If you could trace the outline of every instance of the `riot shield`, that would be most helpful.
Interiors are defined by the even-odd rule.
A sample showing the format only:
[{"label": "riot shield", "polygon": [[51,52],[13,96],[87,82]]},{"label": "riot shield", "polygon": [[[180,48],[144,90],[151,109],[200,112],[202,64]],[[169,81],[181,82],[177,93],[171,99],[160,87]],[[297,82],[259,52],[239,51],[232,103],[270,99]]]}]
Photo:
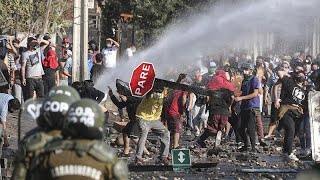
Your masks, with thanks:
[{"label": "riot shield", "polygon": [[36,119],[39,117],[41,108],[42,106],[43,98],[38,98],[36,99],[30,99],[25,102],[22,106],[20,110],[18,122],[18,143],[20,142],[21,138],[23,138],[27,132],[37,127]]},{"label": "riot shield", "polygon": [[311,141],[312,159],[316,162],[320,162],[320,143],[319,139],[320,135],[320,91],[309,92],[309,98],[308,100],[310,120]]}]

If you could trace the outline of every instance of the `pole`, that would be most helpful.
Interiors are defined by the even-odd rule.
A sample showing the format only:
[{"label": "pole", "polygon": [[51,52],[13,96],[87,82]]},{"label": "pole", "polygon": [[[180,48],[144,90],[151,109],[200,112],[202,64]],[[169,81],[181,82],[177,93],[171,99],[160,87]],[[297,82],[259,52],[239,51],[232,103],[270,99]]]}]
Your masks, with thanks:
[{"label": "pole", "polygon": [[80,56],[81,68],[81,77],[80,77],[82,81],[85,80],[89,79],[88,74],[88,0],[82,0],[81,8],[82,12],[81,21],[81,46],[80,44],[81,52]]},{"label": "pole", "polygon": [[72,65],[72,82],[78,81],[78,63],[80,51],[80,33],[81,15],[81,1],[79,0],[75,0],[74,3],[74,11],[73,30],[73,38],[72,36],[73,44],[73,48]]}]

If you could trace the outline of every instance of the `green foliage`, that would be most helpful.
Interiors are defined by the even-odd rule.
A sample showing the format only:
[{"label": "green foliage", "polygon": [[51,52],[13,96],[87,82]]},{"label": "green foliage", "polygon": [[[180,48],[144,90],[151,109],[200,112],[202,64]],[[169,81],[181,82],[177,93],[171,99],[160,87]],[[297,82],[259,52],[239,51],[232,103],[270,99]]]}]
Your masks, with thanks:
[{"label": "green foliage", "polygon": [[[5,34],[12,34],[16,31],[20,32],[37,33],[41,33],[43,26],[45,12],[47,12],[47,1],[39,0],[0,0],[0,33]],[[50,9],[49,20],[49,24],[48,33],[54,33],[61,32],[61,28],[66,27],[72,25],[68,22],[74,17],[66,17],[65,14],[66,11],[72,11],[72,0],[53,0]]]},{"label": "green foliage", "polygon": [[129,0],[125,1],[121,0],[108,0],[103,9],[103,34],[110,37],[112,27],[116,27],[116,24],[120,18],[120,14],[123,13],[133,14],[136,18],[128,23],[134,23],[136,30],[140,35],[142,30],[144,35],[144,36],[150,38],[149,41],[151,41],[164,31],[164,27],[182,17],[198,13],[210,3],[217,1],[215,0],[202,0],[200,1],[188,0]]}]

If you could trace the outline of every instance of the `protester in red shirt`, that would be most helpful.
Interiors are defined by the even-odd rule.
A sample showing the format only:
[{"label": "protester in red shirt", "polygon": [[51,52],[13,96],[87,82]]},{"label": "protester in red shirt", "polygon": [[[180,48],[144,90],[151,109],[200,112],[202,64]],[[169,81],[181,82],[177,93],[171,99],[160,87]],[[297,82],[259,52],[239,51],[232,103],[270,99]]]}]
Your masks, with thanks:
[{"label": "protester in red shirt", "polygon": [[203,142],[210,136],[216,136],[216,144],[215,142],[216,147],[220,145],[222,132],[228,122],[228,118],[231,111],[231,105],[233,100],[234,94],[234,88],[232,82],[228,81],[226,76],[226,72],[222,70],[218,70],[215,77],[208,83],[207,88],[209,90],[211,90],[209,97],[208,104],[209,116],[208,123],[207,127],[204,132],[200,137],[197,142],[202,148],[206,147],[206,144]]},{"label": "protester in red shirt", "polygon": [[[173,149],[179,149],[179,139],[183,129],[182,120],[181,116],[183,115],[184,110],[186,103],[188,92],[186,91],[178,90],[174,90],[168,95],[173,97],[171,102],[167,109],[166,115],[167,113],[168,128],[171,134],[171,141]],[[181,81],[182,85],[183,84],[189,85],[192,84],[192,80],[188,77]]]}]

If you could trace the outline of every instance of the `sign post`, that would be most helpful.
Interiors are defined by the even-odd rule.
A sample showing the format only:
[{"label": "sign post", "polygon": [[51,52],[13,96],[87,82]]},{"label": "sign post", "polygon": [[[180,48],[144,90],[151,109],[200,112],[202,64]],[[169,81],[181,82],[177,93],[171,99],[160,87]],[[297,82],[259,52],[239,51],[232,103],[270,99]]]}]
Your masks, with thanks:
[{"label": "sign post", "polygon": [[189,171],[191,168],[191,161],[190,150],[188,149],[173,149],[171,155],[172,153],[172,161],[173,171],[178,172],[182,172]]},{"label": "sign post", "polygon": [[148,93],[153,87],[153,86],[155,79],[155,73],[153,65],[151,63],[143,62],[138,67],[134,69],[130,82],[130,90],[132,95],[136,97],[142,97]]},{"label": "sign post", "polygon": [[308,98],[310,121],[311,141],[312,158],[315,162],[319,163],[320,161],[320,144],[319,140],[320,134],[320,91],[311,92],[309,94]]}]

